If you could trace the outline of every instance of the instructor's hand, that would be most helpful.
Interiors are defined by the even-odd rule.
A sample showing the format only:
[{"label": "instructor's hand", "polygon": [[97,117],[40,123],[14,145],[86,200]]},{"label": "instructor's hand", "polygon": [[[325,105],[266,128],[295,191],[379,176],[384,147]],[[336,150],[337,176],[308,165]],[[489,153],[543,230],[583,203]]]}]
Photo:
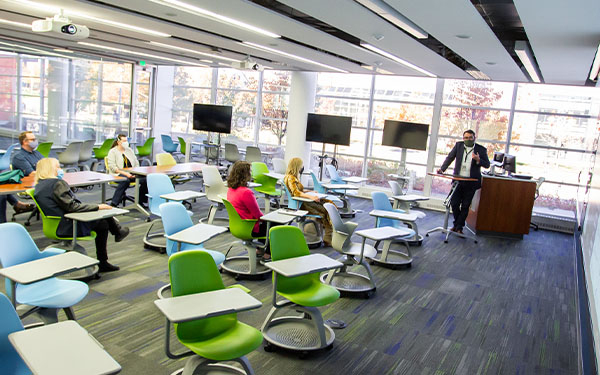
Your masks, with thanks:
[{"label": "instructor's hand", "polygon": [[439,174],[443,174],[444,172],[441,168],[437,170],[438,175]]},{"label": "instructor's hand", "polygon": [[479,153],[475,153],[474,151],[472,158],[472,159],[476,161],[477,164],[481,163],[480,162],[480,158],[478,154]]}]

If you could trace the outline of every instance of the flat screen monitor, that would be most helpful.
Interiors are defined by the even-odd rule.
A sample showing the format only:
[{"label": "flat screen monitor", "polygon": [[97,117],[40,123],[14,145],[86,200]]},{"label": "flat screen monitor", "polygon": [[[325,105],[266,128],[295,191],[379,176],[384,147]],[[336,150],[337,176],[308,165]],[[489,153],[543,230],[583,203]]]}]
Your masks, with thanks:
[{"label": "flat screen monitor", "polygon": [[385,120],[382,139],[382,145],[418,150],[426,150],[428,137],[429,128],[429,124],[423,124],[399,121],[391,120]]},{"label": "flat screen monitor", "polygon": [[502,152],[494,152],[493,161],[494,164],[501,166],[503,163],[505,154]]},{"label": "flat screen monitor", "polygon": [[232,106],[201,104],[195,103],[193,107],[193,129],[195,130],[229,134],[231,132],[232,112]]},{"label": "flat screen monitor", "polygon": [[516,173],[516,158],[515,156],[506,154],[504,157],[503,168],[506,171],[510,174]]},{"label": "flat screen monitor", "polygon": [[317,142],[339,145],[350,145],[350,136],[352,121],[352,117],[328,115],[309,113],[307,118],[306,141]]}]

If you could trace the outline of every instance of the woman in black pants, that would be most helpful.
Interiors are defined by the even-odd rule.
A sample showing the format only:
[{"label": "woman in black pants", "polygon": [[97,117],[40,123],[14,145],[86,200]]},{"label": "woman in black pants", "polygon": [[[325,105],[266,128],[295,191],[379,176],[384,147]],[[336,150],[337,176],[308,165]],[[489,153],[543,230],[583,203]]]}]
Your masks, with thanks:
[{"label": "woman in black pants", "polygon": [[[101,204],[88,204],[80,202],[70,188],[67,182],[62,180],[63,172],[57,159],[51,158],[41,159],[37,164],[36,183],[34,196],[42,211],[48,216],[56,216],[61,217],[56,233],[58,237],[71,237],[73,233],[73,224],[71,220],[64,217],[65,213],[82,212],[112,209],[111,205]],[[107,246],[108,232],[115,236],[115,242],[121,242],[129,233],[129,228],[120,226],[113,217],[89,222],[79,222],[77,228],[77,236],[89,236],[92,230],[96,232],[95,242],[97,258],[99,262],[99,270],[103,272],[118,271],[119,267],[108,263]]]}]

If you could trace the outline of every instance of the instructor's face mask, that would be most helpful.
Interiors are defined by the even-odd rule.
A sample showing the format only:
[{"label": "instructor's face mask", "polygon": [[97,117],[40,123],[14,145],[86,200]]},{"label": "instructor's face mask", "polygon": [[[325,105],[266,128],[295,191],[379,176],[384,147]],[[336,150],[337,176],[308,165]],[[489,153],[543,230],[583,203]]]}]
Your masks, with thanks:
[{"label": "instructor's face mask", "polygon": [[63,179],[64,175],[64,173],[63,169],[58,169],[57,174],[57,178],[59,179]]},{"label": "instructor's face mask", "polygon": [[465,146],[469,147],[473,147],[475,142],[473,141],[475,140],[464,140],[464,142]]}]

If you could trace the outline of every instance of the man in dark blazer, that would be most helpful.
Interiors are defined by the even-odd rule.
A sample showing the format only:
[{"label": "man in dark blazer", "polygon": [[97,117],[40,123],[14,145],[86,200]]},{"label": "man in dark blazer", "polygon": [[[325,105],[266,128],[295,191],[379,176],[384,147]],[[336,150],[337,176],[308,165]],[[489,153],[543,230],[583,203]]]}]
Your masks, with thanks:
[{"label": "man in dark blazer", "polygon": [[465,221],[467,217],[470,204],[477,189],[481,188],[481,167],[490,168],[490,162],[487,155],[487,151],[485,147],[475,143],[475,132],[471,130],[466,130],[463,134],[463,142],[457,142],[437,172],[441,174],[445,171],[452,162],[456,160],[454,167],[454,175],[464,177],[477,179],[477,181],[459,181],[450,203],[451,205],[454,218],[454,224],[451,230],[463,234],[462,230],[465,225]]}]

